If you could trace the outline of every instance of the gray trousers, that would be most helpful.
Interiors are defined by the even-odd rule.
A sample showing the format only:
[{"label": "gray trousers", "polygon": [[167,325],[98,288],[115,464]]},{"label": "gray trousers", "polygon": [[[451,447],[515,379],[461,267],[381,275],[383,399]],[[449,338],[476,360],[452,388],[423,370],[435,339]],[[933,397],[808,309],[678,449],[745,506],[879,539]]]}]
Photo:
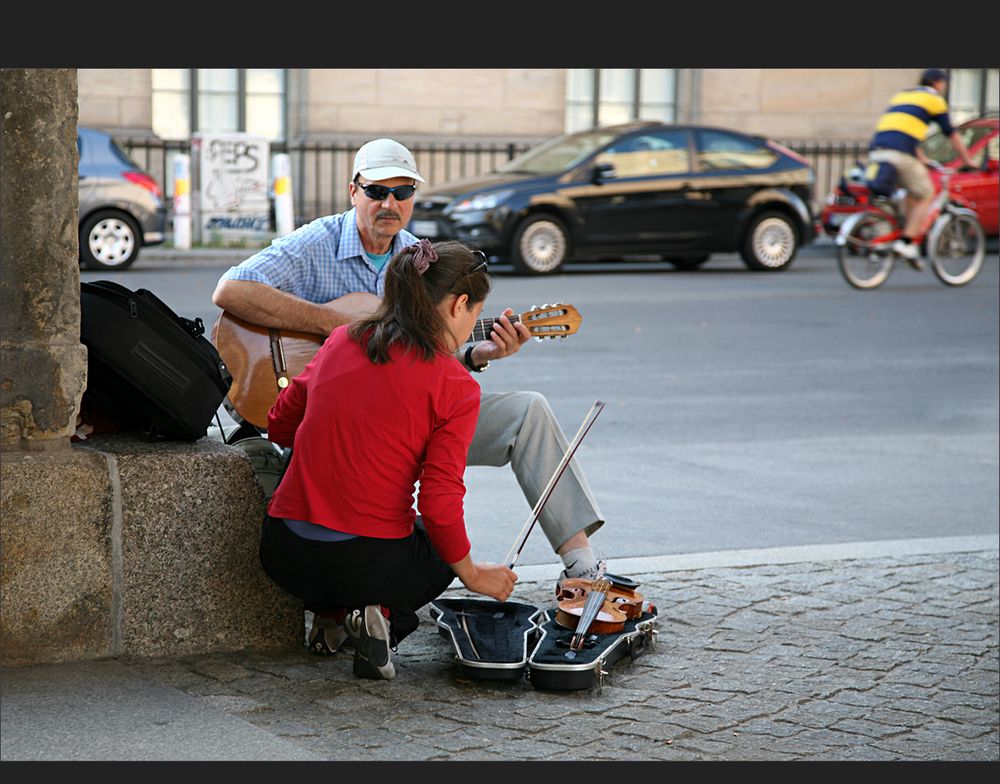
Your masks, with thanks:
[{"label": "gray trousers", "polygon": [[[568,442],[545,397],[536,392],[510,392],[506,393],[482,393],[478,423],[468,454],[468,465],[502,466],[509,463],[532,510],[549,482],[568,447]],[[583,530],[589,536],[604,524],[604,520],[582,471],[574,459],[560,478],[537,521],[554,551],[573,535]]]}]

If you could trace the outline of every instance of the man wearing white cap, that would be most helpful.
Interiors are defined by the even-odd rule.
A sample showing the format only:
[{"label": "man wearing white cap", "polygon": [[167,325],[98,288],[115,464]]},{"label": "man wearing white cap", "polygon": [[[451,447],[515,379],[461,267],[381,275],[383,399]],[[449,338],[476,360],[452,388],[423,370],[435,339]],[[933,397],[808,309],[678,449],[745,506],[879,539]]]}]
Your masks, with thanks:
[{"label": "man wearing white cap", "polygon": [[[419,239],[405,230],[413,211],[413,197],[418,182],[424,182],[408,149],[394,140],[382,138],[365,143],[356,153],[349,191],[353,208],[343,213],[322,217],[279,239],[222,275],[212,298],[216,305],[243,320],[263,326],[328,335],[334,328],[374,312],[383,290],[387,260]],[[478,421],[467,464],[500,466],[509,462],[532,509],[569,445],[544,396],[536,392],[483,393]],[[590,577],[596,573],[597,562],[588,539],[604,522],[584,476],[574,459],[556,487],[539,518],[539,525],[565,566],[562,577]],[[495,323],[489,340],[479,341],[456,356],[473,372],[482,372],[490,362],[513,354],[531,337],[523,324],[509,322],[510,308]],[[341,640],[327,635],[328,648],[335,648]]]}]

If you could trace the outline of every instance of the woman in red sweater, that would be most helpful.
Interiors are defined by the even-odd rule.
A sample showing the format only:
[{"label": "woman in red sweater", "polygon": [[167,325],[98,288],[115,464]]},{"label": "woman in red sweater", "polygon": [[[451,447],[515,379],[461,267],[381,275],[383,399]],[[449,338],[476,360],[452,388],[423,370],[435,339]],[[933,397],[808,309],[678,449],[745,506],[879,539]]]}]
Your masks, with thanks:
[{"label": "woman in red sweater", "polygon": [[[335,329],[304,370],[279,395],[268,416],[268,437],[279,445],[293,447],[291,461],[270,503],[260,546],[261,563],[271,579],[321,617],[347,612],[343,625],[354,644],[354,673],[361,677],[391,679],[396,674],[389,650],[418,627],[417,610],[441,594],[456,575],[470,591],[505,601],[511,593],[517,576],[506,566],[473,562],[463,514],[464,470],[479,411],[480,387],[454,355],[471,333],[490,288],[485,257],[457,242],[432,243],[422,240],[397,254],[389,263],[381,306],[371,318]],[[417,511],[412,506],[418,480]]]}]

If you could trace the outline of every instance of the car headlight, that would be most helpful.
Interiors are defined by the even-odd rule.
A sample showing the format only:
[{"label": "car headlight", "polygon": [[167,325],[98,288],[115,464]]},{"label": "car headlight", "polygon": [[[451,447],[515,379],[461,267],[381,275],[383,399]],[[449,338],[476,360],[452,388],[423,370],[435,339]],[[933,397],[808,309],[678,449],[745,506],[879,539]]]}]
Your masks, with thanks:
[{"label": "car headlight", "polygon": [[514,192],[511,190],[504,190],[474,195],[453,203],[451,210],[452,212],[477,211],[493,209],[506,200]]}]

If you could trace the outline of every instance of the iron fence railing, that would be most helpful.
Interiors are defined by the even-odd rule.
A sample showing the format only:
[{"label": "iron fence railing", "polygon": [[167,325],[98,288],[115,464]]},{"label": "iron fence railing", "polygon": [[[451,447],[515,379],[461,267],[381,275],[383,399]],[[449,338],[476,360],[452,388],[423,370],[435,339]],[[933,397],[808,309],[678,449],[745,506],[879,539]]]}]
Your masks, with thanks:
[{"label": "iron fence railing", "polygon": [[783,145],[807,159],[815,171],[814,199],[821,204],[836,185],[841,175],[852,168],[858,160],[863,160],[867,155],[868,141],[784,141]]},{"label": "iron fence railing", "polygon": [[[270,146],[273,153],[286,153],[290,156],[296,226],[324,215],[336,213],[348,208],[347,188],[355,151],[363,141],[312,141],[299,143],[275,143]],[[492,171],[530,146],[526,144],[450,143],[419,142],[406,144],[416,157],[418,168],[431,186]],[[814,199],[821,203],[843,173],[865,156],[867,143],[858,141],[784,141],[783,145],[809,160],[816,173]],[[162,184],[169,203],[172,198],[173,156],[179,153],[191,154],[190,141],[169,141],[147,138],[120,138],[120,143],[132,159]],[[192,187],[198,189],[197,171],[192,166]]]},{"label": "iron fence railing", "polygon": [[[347,187],[356,150],[363,142],[330,142],[313,141],[293,144],[271,143],[271,153],[288,153],[291,165],[295,222],[299,225],[324,215],[340,212],[349,207]],[[428,186],[490,172],[528,148],[528,144],[444,143],[425,142],[406,144],[416,158],[418,169],[427,181]],[[173,157],[180,153],[191,154],[191,144],[187,141],[167,141],[145,138],[123,138],[118,140],[132,160],[162,184],[169,203],[173,196],[172,183]],[[192,190],[199,188],[197,169],[192,165]]]}]

